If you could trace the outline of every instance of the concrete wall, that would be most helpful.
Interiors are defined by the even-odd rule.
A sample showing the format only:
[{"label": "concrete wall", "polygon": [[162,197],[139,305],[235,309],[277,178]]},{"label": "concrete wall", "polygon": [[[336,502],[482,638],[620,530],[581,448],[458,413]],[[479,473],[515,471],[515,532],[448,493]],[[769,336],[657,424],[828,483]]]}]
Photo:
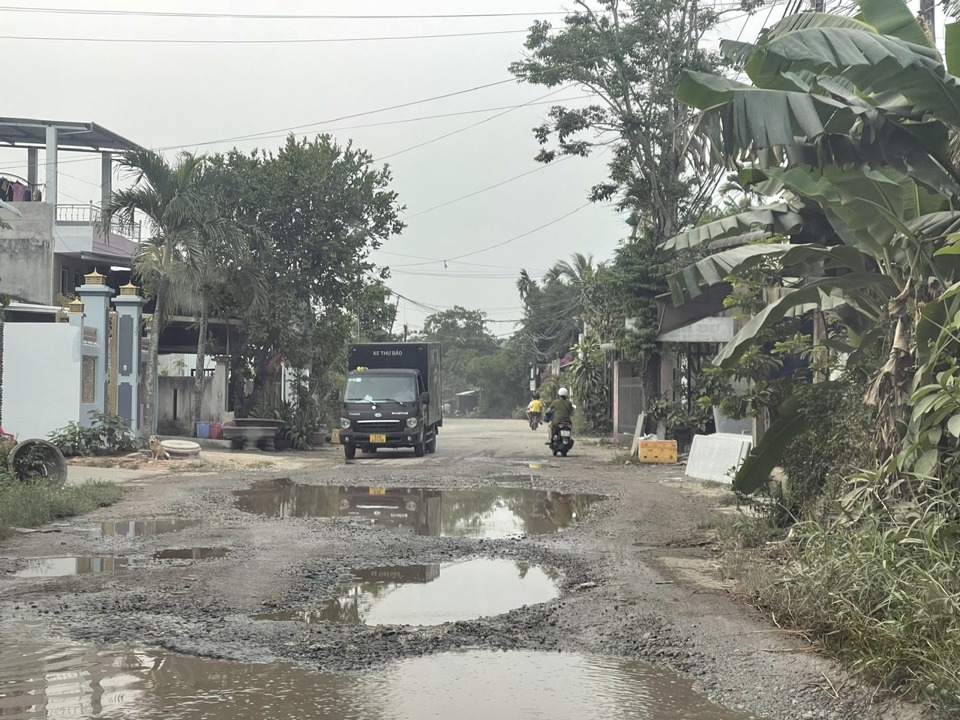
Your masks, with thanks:
[{"label": "concrete wall", "polygon": [[49,433],[79,419],[81,392],[81,332],[79,328],[66,324],[40,323],[8,323],[4,323],[3,424],[5,430],[18,436],[21,440],[35,437],[46,438]]},{"label": "concrete wall", "polygon": [[17,217],[8,212],[4,213],[4,220],[11,228],[0,228],[0,291],[28,302],[51,305],[56,297],[54,290],[54,265],[53,206],[47,203],[19,202],[12,204],[22,213],[22,217]]},{"label": "concrete wall", "polygon": [[[194,392],[194,377],[158,377],[158,400],[157,404],[158,420],[157,428],[159,433],[192,436],[194,431],[191,415]],[[198,420],[221,422],[226,408],[226,389],[225,375],[218,371],[214,377],[205,377],[203,381],[203,395],[201,403],[201,416]]]}]

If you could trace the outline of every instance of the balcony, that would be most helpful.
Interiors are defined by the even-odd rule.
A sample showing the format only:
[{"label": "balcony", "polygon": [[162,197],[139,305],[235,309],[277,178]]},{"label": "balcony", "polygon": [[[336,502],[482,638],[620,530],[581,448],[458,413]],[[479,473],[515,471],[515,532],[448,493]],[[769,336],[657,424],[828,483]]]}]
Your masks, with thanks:
[{"label": "balcony", "polygon": [[[74,205],[58,204],[56,208],[56,225],[72,225],[101,227],[101,211],[99,207],[93,204],[81,205]],[[128,240],[139,241],[141,237],[141,222],[127,222],[114,218],[110,224],[110,234],[120,236]]]}]

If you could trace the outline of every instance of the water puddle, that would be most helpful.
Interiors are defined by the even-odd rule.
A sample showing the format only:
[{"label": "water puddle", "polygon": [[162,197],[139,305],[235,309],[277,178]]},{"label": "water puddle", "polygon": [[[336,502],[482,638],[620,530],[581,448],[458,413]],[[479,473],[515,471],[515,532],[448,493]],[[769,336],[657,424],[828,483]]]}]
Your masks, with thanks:
[{"label": "water puddle", "polygon": [[303,485],[283,479],[256,483],[251,489],[235,492],[239,508],[246,512],[275,518],[298,517],[356,517],[404,533],[427,536],[450,536],[494,539],[523,535],[550,534],[571,526],[582,520],[592,505],[604,499],[603,495],[566,493],[528,488],[494,487],[448,490],[421,488],[349,487]]},{"label": "water puddle", "polygon": [[35,578],[54,577],[111,572],[128,566],[129,558],[116,557],[69,556],[62,557],[25,558],[26,567],[13,573],[13,577],[31,577]]},{"label": "water puddle", "polygon": [[353,571],[359,582],[339,590],[337,598],[328,600],[315,609],[260,614],[253,617],[258,620],[298,621],[314,624],[323,622],[374,625],[433,625],[501,614],[521,606],[546,602],[558,596],[559,573],[509,560],[477,559],[457,563],[385,567]]},{"label": "water puddle", "polygon": [[618,720],[630,718],[656,718],[660,720],[747,720],[752,716],[726,711],[694,693],[687,681],[640,663],[576,654],[474,651],[447,653],[402,661],[368,674],[341,674],[314,672],[279,663],[252,665],[184,656],[140,648],[98,649],[73,645],[42,645],[28,641],[9,642],[0,637],[0,717],[23,719],[61,717],[208,720],[312,718],[392,720],[431,717],[483,720],[496,717],[553,720]]},{"label": "water puddle", "polygon": [[162,550],[155,553],[152,558],[159,560],[201,560],[227,557],[227,549],[222,547],[197,547],[195,548],[175,548]]},{"label": "water puddle", "polygon": [[187,519],[174,518],[170,519],[162,519],[106,522],[100,523],[100,530],[101,536],[135,537],[170,533],[198,525],[202,521],[194,519]]}]

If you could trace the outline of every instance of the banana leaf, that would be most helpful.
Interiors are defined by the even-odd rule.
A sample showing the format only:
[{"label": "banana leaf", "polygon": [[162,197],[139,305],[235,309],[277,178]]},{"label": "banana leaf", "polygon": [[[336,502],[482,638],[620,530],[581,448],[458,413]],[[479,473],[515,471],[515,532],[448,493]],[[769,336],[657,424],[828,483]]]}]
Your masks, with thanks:
[{"label": "banana leaf", "polygon": [[935,50],[864,30],[829,27],[817,27],[794,31],[773,40],[752,55],[748,68],[755,83],[762,85],[765,78],[775,77],[786,72],[809,72],[847,77],[861,91],[869,93],[900,93],[923,112],[952,125],[960,124],[960,86],[957,79],[948,74]]},{"label": "banana leaf", "polygon": [[923,46],[935,50],[933,42],[922,30],[918,21],[903,0],[857,0],[860,7],[859,18],[875,28],[880,34],[892,36],[909,43]]},{"label": "banana leaf", "polygon": [[725,217],[693,228],[677,235],[664,242],[661,248],[670,251],[681,250],[696,247],[704,243],[726,238],[757,230],[765,230],[775,234],[790,236],[804,232],[811,226],[815,226],[817,231],[829,232],[829,228],[820,216],[810,213],[805,214],[803,208],[785,203],[776,203],[769,206],[750,208],[736,215]]},{"label": "banana leaf", "polygon": [[787,293],[779,299],[769,304],[749,321],[721,351],[713,361],[715,366],[730,369],[748,348],[757,342],[761,333],[773,326],[793,311],[818,308],[829,302],[830,306],[836,306],[838,300],[859,302],[858,295],[871,293],[893,297],[898,289],[891,278],[874,272],[853,272],[842,276],[822,278]]},{"label": "banana leaf", "polygon": [[748,264],[754,263],[766,256],[785,252],[792,247],[786,244],[765,244],[761,243],[736,247],[714,253],[699,261],[686,266],[680,271],[669,276],[668,281],[674,305],[679,306],[684,302],[686,290],[691,298],[701,295],[700,287],[716,285],[725,282],[728,277]]},{"label": "banana leaf", "polygon": [[[734,489],[744,494],[752,494],[766,486],[774,469],[779,465],[790,442],[807,430],[818,418],[811,417],[801,412],[798,400],[795,396],[790,396],[780,406],[778,419],[773,422],[738,470],[733,480]],[[834,383],[823,383],[824,387]]]}]

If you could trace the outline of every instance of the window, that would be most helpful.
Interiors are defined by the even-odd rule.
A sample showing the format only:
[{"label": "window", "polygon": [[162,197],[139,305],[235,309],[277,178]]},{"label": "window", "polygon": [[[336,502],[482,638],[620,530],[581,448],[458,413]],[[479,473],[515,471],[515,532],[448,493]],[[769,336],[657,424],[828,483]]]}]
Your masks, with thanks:
[{"label": "window", "polygon": [[60,280],[60,295],[69,295],[74,291],[70,287],[70,270],[66,267],[61,267]]}]

